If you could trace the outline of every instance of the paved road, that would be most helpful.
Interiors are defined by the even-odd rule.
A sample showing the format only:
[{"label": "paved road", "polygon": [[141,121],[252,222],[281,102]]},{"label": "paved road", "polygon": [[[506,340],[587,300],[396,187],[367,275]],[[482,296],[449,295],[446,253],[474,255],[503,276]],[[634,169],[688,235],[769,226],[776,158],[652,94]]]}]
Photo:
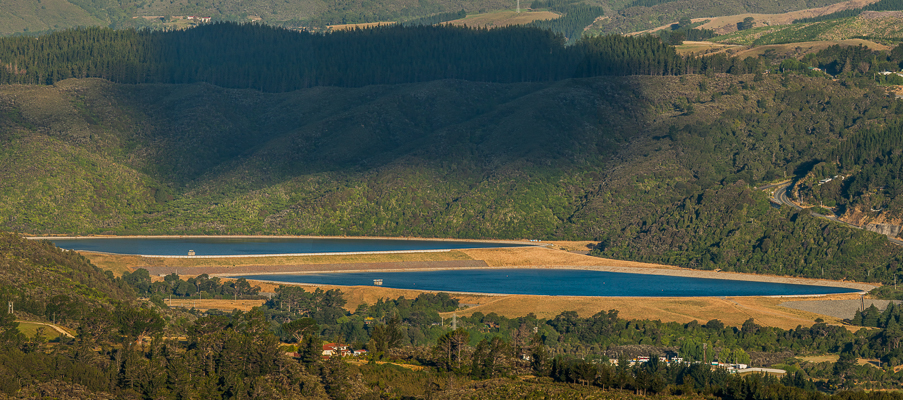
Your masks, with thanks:
[{"label": "paved road", "polygon": [[[787,196],[787,191],[793,182],[789,181],[786,181],[775,184],[764,186],[757,189],[768,190],[773,188],[777,188],[773,193],[771,201],[782,206],[787,206],[799,210],[804,209],[792,201]],[[862,227],[840,220],[834,216],[829,216],[813,212],[810,212],[811,215],[830,220],[855,229],[863,229]],[[903,246],[903,240],[896,239],[888,237],[889,241],[893,244]]]}]

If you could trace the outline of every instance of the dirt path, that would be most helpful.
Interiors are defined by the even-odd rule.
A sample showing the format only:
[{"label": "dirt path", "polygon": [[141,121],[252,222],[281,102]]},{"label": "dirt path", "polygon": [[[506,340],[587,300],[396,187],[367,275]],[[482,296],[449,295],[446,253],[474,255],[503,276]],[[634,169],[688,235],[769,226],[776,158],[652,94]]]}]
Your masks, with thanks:
[{"label": "dirt path", "polygon": [[56,325],[49,323],[38,322],[34,321],[29,321],[17,320],[14,322],[46,326],[49,327],[60,334],[70,338],[74,338],[74,336],[67,331]]}]

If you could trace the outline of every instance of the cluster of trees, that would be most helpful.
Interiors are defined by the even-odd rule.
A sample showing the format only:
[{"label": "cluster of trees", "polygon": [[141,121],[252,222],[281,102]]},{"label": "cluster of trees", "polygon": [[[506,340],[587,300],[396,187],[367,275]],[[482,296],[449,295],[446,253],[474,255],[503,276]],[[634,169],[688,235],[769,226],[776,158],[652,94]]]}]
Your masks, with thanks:
[{"label": "cluster of trees", "polygon": [[[903,307],[891,302],[887,306],[883,312],[873,305],[863,310],[857,310],[855,315],[851,322],[853,325],[869,327],[876,327],[888,329],[892,329],[900,330],[899,324],[903,321]],[[894,343],[894,347],[899,346],[899,343]]]},{"label": "cluster of trees", "polygon": [[678,45],[682,44],[684,40],[695,41],[702,41],[717,36],[713,30],[699,28],[695,28],[690,18],[685,17],[680,19],[678,23],[672,25],[670,30],[666,29],[654,32],[654,35],[659,37],[664,43],[668,43],[672,45]]},{"label": "cluster of trees", "polygon": [[581,4],[573,4],[566,3],[562,4],[553,4],[550,9],[562,15],[558,18],[550,20],[543,20],[531,22],[528,26],[548,30],[564,36],[566,43],[571,44],[575,43],[583,37],[586,28],[594,22],[596,18],[604,15],[604,7]]},{"label": "cluster of trees", "polygon": [[[292,31],[256,24],[216,23],[185,31],[163,32],[85,28],[55,33],[37,38],[0,38],[0,83],[50,84],[68,78],[99,77],[122,83],[180,83],[205,82],[225,87],[248,88],[279,92],[315,86],[358,86],[454,79],[495,82],[552,81],[576,76],[706,73],[723,72],[744,73],[757,68],[723,56],[697,58],[680,56],[656,39],[645,37],[604,36],[589,38],[573,46],[565,47],[560,34],[534,28],[513,27],[488,30],[445,26],[394,26],[319,34]],[[551,22],[561,25],[566,16]]]},{"label": "cluster of trees", "polygon": [[174,273],[165,276],[162,281],[153,282],[146,269],[138,269],[134,272],[124,271],[120,279],[131,287],[137,295],[154,299],[159,302],[164,298],[170,296],[208,298],[221,298],[225,296],[236,298],[246,296],[255,296],[259,294],[260,288],[251,286],[246,279],[242,278],[235,280],[223,281],[218,277],[210,277],[204,274],[184,280],[178,275]]},{"label": "cluster of trees", "polygon": [[693,196],[670,207],[659,217],[646,221],[641,230],[633,234],[603,240],[593,253],[604,257],[633,259],[703,269],[721,269],[730,271],[865,281],[893,282],[895,275],[901,272],[900,252],[882,235],[870,232],[853,230],[809,215],[808,211],[774,210],[764,194],[752,190],[742,181],[738,184],[707,191],[700,196]]},{"label": "cluster of trees", "polygon": [[899,0],[880,0],[874,3],[870,4],[863,7],[837,11],[833,13],[827,14],[821,16],[797,19],[792,22],[794,23],[808,23],[825,21],[856,16],[860,14],[864,11],[896,11],[903,10],[903,1]]},{"label": "cluster of trees", "polygon": [[864,46],[847,46],[833,45],[819,52],[805,56],[801,61],[812,66],[818,67],[833,75],[841,75],[845,77],[861,76],[866,75],[870,77],[879,72],[886,71],[895,72],[903,68],[903,46],[898,46],[889,51],[875,51]]},{"label": "cluster of trees", "polygon": [[737,23],[737,30],[739,31],[751,29],[755,26],[754,18],[752,17],[747,17],[742,21]]},{"label": "cluster of trees", "polygon": [[[843,214],[849,211],[857,211],[877,215],[877,213],[893,216],[903,215],[903,158],[899,153],[903,131],[903,123],[897,121],[881,129],[864,130],[855,134],[837,146],[824,161],[815,165],[810,173],[797,184],[800,199],[808,203],[822,205],[833,208],[836,214]],[[820,179],[838,177],[827,183],[821,184]]]},{"label": "cluster of trees", "polygon": [[[322,291],[318,289],[308,293],[298,286],[280,286],[275,296],[264,304],[268,317],[276,321],[285,322],[309,317],[317,322],[317,335],[329,338],[338,338],[359,348],[367,347],[377,329],[386,324],[390,324],[392,333],[397,328],[404,334],[401,339],[391,341],[393,345],[424,346],[434,342],[443,333],[442,324],[443,320],[438,313],[452,311],[458,308],[458,302],[444,293],[434,294],[424,293],[413,299],[400,298],[394,299],[379,299],[375,304],[359,306],[352,314],[343,309],[346,303],[339,290]],[[290,337],[288,332],[284,332],[283,337]],[[381,347],[377,351],[386,351]]]}]

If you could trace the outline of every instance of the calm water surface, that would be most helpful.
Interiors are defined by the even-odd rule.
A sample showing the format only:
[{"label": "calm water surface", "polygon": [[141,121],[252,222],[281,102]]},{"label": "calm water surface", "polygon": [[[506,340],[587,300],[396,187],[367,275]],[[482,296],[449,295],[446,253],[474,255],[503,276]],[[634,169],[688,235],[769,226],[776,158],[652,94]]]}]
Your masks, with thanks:
[{"label": "calm water surface", "polygon": [[249,275],[244,278],[282,282],[339,285],[373,285],[373,279],[383,279],[383,286],[393,288],[461,292],[572,296],[663,297],[749,296],[821,294],[854,292],[858,290],[833,287],[682,277],[576,270],[507,269],[503,270],[467,270],[396,272],[303,274],[299,275]]},{"label": "calm water surface", "polygon": [[476,242],[385,239],[342,239],[320,238],[80,238],[78,239],[50,239],[56,246],[66,249],[122,254],[169,256],[178,256],[187,255],[189,250],[194,250],[196,255],[201,256],[220,255],[224,256],[247,255],[330,253],[433,250],[481,248],[514,247],[521,246],[516,244]]}]

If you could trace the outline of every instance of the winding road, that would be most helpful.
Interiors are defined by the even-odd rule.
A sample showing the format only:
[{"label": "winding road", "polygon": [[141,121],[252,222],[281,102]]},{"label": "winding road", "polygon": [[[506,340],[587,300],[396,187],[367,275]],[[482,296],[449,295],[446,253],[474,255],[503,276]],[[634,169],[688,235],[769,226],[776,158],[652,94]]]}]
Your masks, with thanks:
[{"label": "winding road", "polygon": [[[787,195],[787,191],[793,182],[791,181],[786,181],[764,186],[757,188],[760,190],[769,190],[774,189],[771,199],[771,202],[781,206],[787,206],[799,210],[803,210],[804,208],[791,201]],[[835,216],[829,216],[810,211],[810,215],[829,220],[856,229],[863,229],[862,227],[840,220]],[[903,246],[903,240],[888,237],[888,240],[893,244]]]}]

